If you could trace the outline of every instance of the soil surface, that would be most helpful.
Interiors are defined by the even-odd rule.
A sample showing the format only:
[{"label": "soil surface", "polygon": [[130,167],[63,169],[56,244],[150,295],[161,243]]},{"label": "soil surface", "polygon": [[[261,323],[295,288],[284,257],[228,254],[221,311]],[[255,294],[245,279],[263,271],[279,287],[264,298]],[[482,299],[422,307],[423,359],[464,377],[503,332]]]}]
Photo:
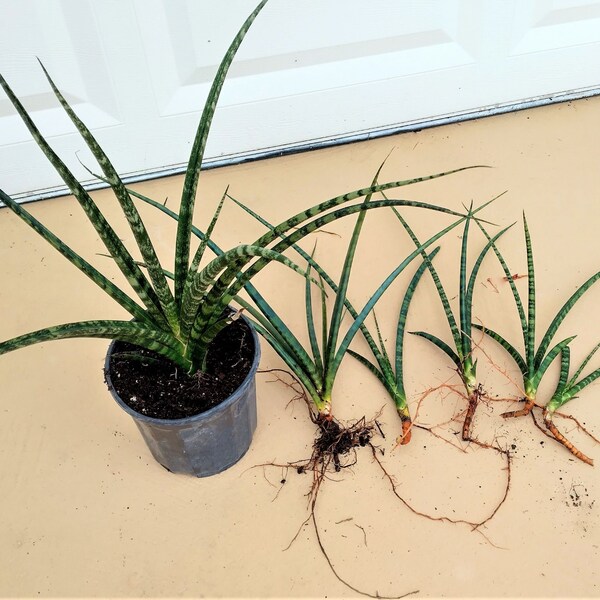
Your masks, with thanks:
[{"label": "soil surface", "polygon": [[110,375],[113,386],[123,401],[137,412],[152,417],[166,419],[178,419],[199,414],[221,403],[237,389],[250,370],[254,354],[254,341],[249,326],[240,318],[227,326],[219,333],[210,347],[207,357],[207,370],[190,376],[170,361],[153,352],[125,342],[116,342],[110,362]]}]

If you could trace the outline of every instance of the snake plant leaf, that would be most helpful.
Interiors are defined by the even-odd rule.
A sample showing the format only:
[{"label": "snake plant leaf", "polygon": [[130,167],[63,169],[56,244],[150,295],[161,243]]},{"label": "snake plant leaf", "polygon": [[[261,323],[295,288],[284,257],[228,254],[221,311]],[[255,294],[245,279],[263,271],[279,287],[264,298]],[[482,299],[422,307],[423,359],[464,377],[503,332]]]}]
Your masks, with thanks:
[{"label": "snake plant leaf", "polygon": [[[327,340],[328,324],[327,301],[327,296],[325,291],[324,280],[322,269],[318,269],[319,279],[321,286],[320,292],[321,308],[321,338],[322,348],[326,347]],[[355,312],[348,300],[346,306],[351,314]],[[338,288],[331,288],[335,293]]]},{"label": "snake plant leaf", "polygon": [[378,323],[374,310],[373,315],[379,343],[378,347],[364,324],[361,326],[361,330],[366,331],[370,348],[376,360],[377,365],[368,360],[367,358],[351,349],[347,351],[349,355],[356,359],[368,369],[378,379],[394,402],[398,411],[407,412],[406,399],[403,387],[396,384],[396,377],[392,367]]},{"label": "snake plant leaf", "polygon": [[[372,352],[386,377],[390,379],[394,377],[384,346],[380,349],[364,323],[363,323],[360,328]],[[297,244],[293,244],[292,247],[313,268],[317,271],[322,284],[325,282],[332,291],[336,294],[338,293],[338,286],[333,280],[313,258]],[[322,347],[325,348],[327,344],[328,322],[325,291],[323,284],[321,290],[321,313],[322,335]],[[266,227],[273,231],[274,226],[267,221],[261,216],[237,199],[230,196],[232,200],[245,211]],[[346,296],[344,300],[344,305],[353,319],[359,315]],[[256,301],[253,296],[253,301]]]},{"label": "snake plant leaf", "polygon": [[[166,205],[144,195],[130,188],[127,188],[128,193],[132,196],[157,209],[176,221],[178,220],[178,214],[166,206]],[[192,233],[202,241],[206,241],[207,246],[217,257],[225,252],[212,240],[208,237],[196,226],[192,225]],[[172,278],[174,281],[174,273]]]},{"label": "snake plant leaf", "polygon": [[[307,305],[306,309],[309,332],[312,346],[316,370],[323,372],[323,378],[326,382],[334,377],[329,377],[330,366],[334,357],[339,329],[343,315],[344,302],[352,262],[365,214],[363,210],[359,215],[348,248],[334,307],[326,345],[323,350],[323,358],[322,362],[319,353],[312,314],[312,303],[309,289],[307,296]],[[328,406],[328,390],[332,386],[325,384],[324,405]],[[371,198],[368,194],[363,204],[366,205]],[[308,262],[309,268],[311,268],[311,262]]]},{"label": "snake plant leaf", "polygon": [[570,349],[568,345],[561,349],[561,370],[558,384],[551,398],[544,409],[545,415],[551,415],[563,406],[563,405],[576,398],[578,393],[597,379],[600,378],[600,369],[597,369],[579,381],[577,381],[583,370],[600,346],[598,343],[592,350],[584,360],[572,378],[568,380],[568,375],[570,368]]},{"label": "snake plant leaf", "polygon": [[[437,210],[447,214],[447,210],[430,204],[415,201],[397,200],[378,200],[370,202],[366,207],[363,203],[351,206],[347,206],[320,216],[291,233],[273,247],[273,251],[282,252],[310,233],[337,219],[354,214],[359,211],[391,206],[407,206]],[[248,281],[269,263],[264,259],[259,259],[250,267],[232,284],[227,293],[223,292],[215,286],[208,295],[206,302],[206,310],[212,312],[214,319],[218,319],[225,307],[244,285]],[[265,234],[254,243],[260,246],[269,234]],[[233,270],[229,275],[230,279],[234,279],[237,271]],[[227,280],[228,270],[224,275],[223,280]],[[464,219],[461,215],[460,223]],[[277,228],[271,231],[275,232]]]},{"label": "snake plant leaf", "polygon": [[573,377],[568,380],[568,374],[570,367],[570,349],[567,345],[562,349],[560,378],[555,391],[545,408],[545,412],[552,414],[568,402],[576,398],[579,392],[600,377],[600,369],[597,369],[579,381],[577,380],[585,367],[600,346],[599,343],[588,355],[584,360]]},{"label": "snake plant leaf", "polygon": [[[240,296],[235,296],[235,301],[245,309],[253,318],[253,324],[257,327],[257,331],[278,351],[285,352],[288,366],[293,365],[296,370],[301,370],[298,365],[302,365],[305,370],[304,376],[307,372],[312,388],[320,388],[319,372],[315,372],[314,367],[301,344],[297,341],[293,334],[278,315],[254,286],[248,282],[244,288],[254,303],[261,310],[257,310]],[[200,239],[213,252],[218,256],[224,255],[224,251],[210,238],[210,225],[206,234],[196,227],[192,225],[192,233]],[[176,221],[179,216],[164,205],[139,193],[130,190],[131,194],[158,209]]]},{"label": "snake plant leaf", "polygon": [[305,350],[281,318],[252,284],[248,283],[244,288],[254,303],[260,311],[253,310],[253,308],[239,296],[235,297],[236,302],[244,307],[258,320],[258,315],[262,313],[263,318],[267,321],[263,325],[268,328],[273,338],[281,344],[287,346],[289,354],[293,356],[298,364],[301,364],[314,382],[316,388],[321,388],[321,371],[315,370],[315,366],[311,361],[309,356]]},{"label": "snake plant leaf", "polygon": [[560,309],[551,323],[542,340],[535,356],[535,364],[536,368],[541,363],[546,352],[555,334],[565,318],[576,303],[593,284],[600,279],[600,271],[593,275],[576,290]]},{"label": "snake plant leaf", "polygon": [[[213,232],[218,220],[226,198],[227,198],[229,186],[227,186],[215,211],[203,238],[200,243],[190,265],[190,272],[188,276],[192,277],[197,273],[199,266],[209,242],[211,239]],[[185,303],[185,296],[184,298],[184,305]]]},{"label": "snake plant leaf", "polygon": [[536,369],[533,376],[529,375],[534,389],[537,389],[542,378],[550,365],[559,354],[576,336],[571,336],[560,342],[553,347],[544,358]]},{"label": "snake plant leaf", "polygon": [[527,364],[525,360],[514,346],[501,335],[485,326],[479,325],[481,324],[472,323],[472,327],[483,332],[495,341],[505,349],[513,359],[518,366],[522,374],[526,376],[528,372]]},{"label": "snake plant leaf", "polygon": [[452,360],[461,373],[463,370],[463,363],[461,359],[455,351],[445,342],[436,336],[427,332],[423,331],[412,331],[408,333],[421,337],[427,340],[432,343],[442,351]]},{"label": "snake plant leaf", "polygon": [[525,236],[526,246],[528,281],[528,319],[526,351],[528,370],[531,374],[535,369],[539,365],[535,359],[534,350],[535,346],[536,312],[535,281],[535,275],[533,255],[531,239],[524,211],[523,213],[523,223]]},{"label": "snake plant leaf", "polygon": [[[323,373],[324,368],[317,337],[313,313],[312,292],[312,288],[308,276],[305,280],[305,299],[307,327],[309,337],[309,341],[316,370]],[[307,262],[307,275],[310,275],[312,267],[311,262]],[[322,322],[322,334],[325,335],[326,329],[326,323]],[[314,258],[314,253],[317,245],[315,244],[310,258]],[[321,303],[323,306],[323,297]],[[326,314],[326,305],[324,308]]]},{"label": "snake plant leaf", "polygon": [[[424,182],[458,173],[467,170],[475,168],[484,168],[486,165],[474,165],[426,176],[371,186],[341,195],[321,203],[297,214],[274,227],[268,232],[255,241],[254,245],[265,246],[308,220],[329,210],[355,199],[386,190]],[[245,276],[240,286],[232,290],[232,294],[225,296],[222,289],[218,289],[208,301],[211,306],[213,314],[213,319],[218,319],[221,312],[221,308],[225,301],[229,301],[255,273],[253,272]],[[335,211],[312,222],[308,228],[304,227],[296,231],[302,231],[301,235],[294,238],[292,242],[287,247],[317,228],[346,215],[353,214],[353,210],[349,212]],[[428,208],[456,216],[463,216],[459,213],[442,207],[415,201],[397,200],[395,204],[388,205]],[[258,260],[253,269],[259,270],[266,266],[264,262]],[[232,265],[229,275],[233,278],[236,272],[236,265]],[[372,202],[371,209],[383,205]],[[217,305],[219,296],[224,301]],[[283,251],[279,248],[274,248],[278,251]]]},{"label": "snake plant leaf", "polygon": [[[338,290],[338,286],[333,280],[313,258],[297,244],[293,244],[292,248],[315,269],[319,276],[333,292],[337,294]],[[328,322],[325,298],[324,285],[321,289],[322,329],[323,333],[322,340],[322,348],[326,347],[327,341]],[[250,208],[237,199],[230,196],[230,199],[263,225],[271,230],[275,227]],[[361,331],[365,338],[378,362],[380,362],[381,352],[369,331],[363,322],[361,326]],[[352,318],[354,319],[358,316],[358,312],[346,297],[345,302],[345,306]],[[279,237],[284,238],[283,234]]]},{"label": "snake plant leaf", "polygon": [[379,343],[379,347],[381,350],[381,354],[384,359],[383,364],[389,367],[389,373],[392,374],[391,363],[386,347],[376,314],[375,310],[373,308],[373,319],[375,326],[377,336]]},{"label": "snake plant leaf", "polygon": [[275,344],[273,347],[280,357],[282,358],[293,374],[300,382],[307,392],[319,412],[321,412],[326,405],[321,396],[320,389],[316,387],[310,379],[308,379],[301,369],[297,369],[294,365],[293,359],[291,360],[285,353],[285,351],[280,351]]},{"label": "snake plant leaf", "polygon": [[580,366],[575,373],[571,379],[569,380],[568,385],[570,387],[574,386],[583,371],[596,352],[600,349],[600,343],[598,343],[589,353],[582,362]]},{"label": "snake plant leaf", "polygon": [[[316,269],[320,276],[325,275],[327,284],[332,284],[332,289],[334,289],[338,295],[338,298],[342,298],[345,296],[339,293],[339,286],[337,286],[332,282],[330,277],[319,267],[317,265],[312,256],[311,256],[306,253],[300,248],[293,244],[292,244],[294,248],[300,252],[302,256],[306,258],[308,263],[312,269],[314,265]],[[332,382],[335,376],[335,370],[330,370],[326,375],[329,375],[329,379],[325,378],[326,386],[323,396],[328,397],[330,390],[332,386]],[[272,226],[253,211],[238,201],[234,199],[234,201],[251,214],[266,226],[272,230]],[[350,307],[349,312],[351,312],[352,316],[357,316],[356,312],[347,301],[345,304]],[[349,244],[350,251],[354,250],[353,249],[353,243]],[[312,307],[312,303],[308,303],[309,309]],[[313,336],[315,341],[312,343],[316,343],[316,334]],[[333,364],[334,369],[340,364]],[[355,234],[358,230],[358,228],[355,228]],[[334,359],[336,359],[338,355],[334,355]],[[283,349],[280,347],[278,351]],[[327,364],[325,361],[325,367]],[[346,260],[346,265],[348,262]],[[332,345],[335,347],[335,344]],[[329,384],[327,383],[329,380]],[[314,326],[313,329],[314,332]]]},{"label": "snake plant leaf", "polygon": [[263,330],[269,332],[269,338],[265,338],[277,352],[283,347],[287,355],[293,359],[296,370],[302,370],[311,381],[314,388],[318,389],[322,388],[322,370],[311,358],[302,345],[277,313],[252,284],[248,284],[245,289],[259,310],[239,296],[235,298],[237,303],[241,305],[252,317],[262,325]]},{"label": "snake plant leaf", "polygon": [[381,370],[370,361],[362,355],[349,348],[348,353],[362,364],[386,387],[388,383],[388,378],[384,376]]},{"label": "snake plant leaf", "polygon": [[[278,261],[307,275],[282,254],[285,249],[319,227],[339,218],[363,211],[357,220],[361,222],[367,209],[383,206],[410,206],[430,209],[462,217],[458,212],[421,202],[402,200],[370,202],[372,193],[432,179],[474,167],[468,167],[420,178],[373,186],[366,191],[357,190],[322,203],[285,221],[259,238],[259,242],[220,252],[210,239],[224,201],[224,196],[190,264],[190,252],[193,214],[198,181],[208,134],[217,102],[228,68],[251,23],[267,2],[262,0],[243,25],[220,65],[199,123],[187,168],[178,220],[175,252],[174,295],[170,292],[166,271],[159,262],[142,220],[117,172],[91,133],[79,119],[46,72],[49,82],[59,101],[92,151],[104,174],[101,179],[110,184],[120,204],[142,254],[142,260],[134,259],[91,198],[42,136],[4,80],[0,81],[37,143],[76,197],[115,261],[146,308],[145,311],[114,286],[111,293],[139,320],[155,330],[156,335],[170,335],[172,346],[168,349],[172,359],[192,372],[204,363],[208,346],[216,334],[229,321],[224,309],[243,287],[257,300],[267,322],[270,308],[249,282],[269,262]],[[96,321],[97,330],[82,326],[60,326],[37,336],[38,341],[48,334],[50,340],[59,335],[108,335]],[[52,238],[54,245],[106,288],[108,284],[70,249],[60,245],[58,239]],[[322,288],[321,295],[323,331],[332,330],[337,340],[336,323],[342,319],[345,306],[337,309],[335,322],[328,326],[324,310],[325,293]],[[270,329],[274,343],[280,343],[288,332],[276,318]],[[305,360],[305,355],[291,342],[281,349],[288,351],[289,360]],[[207,247],[216,252],[217,257],[200,271],[201,256]],[[363,204],[335,209],[353,198],[365,198]],[[156,341],[146,335],[138,335],[139,345],[156,345]],[[342,289],[348,272],[347,268],[342,275]],[[338,367],[341,354],[333,354]],[[361,324],[368,311],[358,315]],[[349,343],[350,338],[346,336],[341,345]],[[306,372],[312,363],[306,360]],[[317,373],[313,373],[313,379],[318,383]],[[4,348],[10,348],[10,341],[5,343]],[[302,224],[300,230],[289,233]],[[356,250],[351,244],[350,254]],[[284,239],[275,243],[284,234]]]},{"label": "snake plant leaf", "polygon": [[[383,293],[408,264],[425,248],[439,239],[448,232],[465,220],[464,216],[433,236],[419,248],[414,251],[390,274],[373,295],[354,321],[342,341],[334,357],[334,362],[325,380],[326,392],[330,394],[334,379],[342,359],[358,329]],[[406,201],[385,200],[371,201],[367,206],[363,203],[331,212],[316,219],[290,234],[281,242],[274,246],[274,250],[281,251],[288,248],[317,227],[321,227],[341,216],[352,214],[361,210],[367,210],[382,206],[392,206],[405,205]],[[256,265],[260,265],[261,259],[232,285],[229,294],[233,295],[231,290],[239,290],[250,272],[255,273],[257,269]],[[409,205],[423,207],[422,203],[409,201]],[[475,213],[482,209],[485,205],[477,208]]]},{"label": "snake plant leaf", "polygon": [[218,70],[210,89],[195,136],[186,170],[181,200],[176,240],[175,255],[175,298],[179,304],[183,296],[184,285],[192,285],[192,278],[188,276],[191,228],[198,182],[207,141],[219,97],[230,66],[245,36],[256,17],[268,1],[262,0],[245,21],[232,42],[219,66]]},{"label": "snake plant leaf", "polygon": [[[497,333],[485,327],[473,324],[476,329],[483,331],[505,348],[517,364],[523,376],[527,404],[524,410],[514,411],[503,414],[504,417],[520,416],[527,414],[533,408],[539,384],[550,365],[561,351],[561,378],[564,374],[564,368],[568,368],[569,354],[568,345],[575,335],[560,342],[548,352],[548,348],[560,325],[572,307],[585,291],[600,277],[600,273],[595,274],[576,291],[560,310],[550,325],[537,351],[535,346],[536,308],[534,260],[530,233],[525,214],[523,212],[523,223],[527,260],[528,292],[528,306],[526,315],[521,298],[507,264],[497,246],[495,241],[479,223],[480,228],[491,245],[511,286],[511,291],[518,310],[523,336],[525,352],[524,357],[505,339]],[[563,390],[558,389],[552,403],[563,401],[559,400],[569,383],[559,383]]]},{"label": "snake plant leaf", "polygon": [[[297,360],[290,348],[289,341],[292,338],[296,344],[297,340],[292,335],[286,336],[285,340],[280,339],[276,339],[269,318],[265,318],[266,313],[262,308],[260,311],[254,310],[253,316],[258,320],[265,338],[282,357],[288,366],[296,373],[302,373],[305,378],[307,390],[312,397],[311,388],[319,394],[321,399],[328,396],[332,383],[328,385],[326,380],[325,390],[322,389],[323,385],[319,386],[313,377],[309,383],[306,377],[307,373],[306,366],[301,365]],[[366,331],[368,339],[372,345],[376,354],[380,357],[382,368],[385,374],[381,373],[390,394],[396,400],[400,397],[400,393],[395,385],[394,374],[388,359],[386,366],[385,361],[387,355],[378,326],[376,321],[376,325],[382,348],[381,351],[364,325],[364,322],[361,322],[360,328]],[[335,292],[339,294],[339,287],[332,280],[314,260],[313,256],[308,254],[296,244],[292,242],[291,246],[305,258],[310,269],[314,268],[318,273],[320,278],[326,282]],[[272,231],[274,227],[252,210],[231,196],[229,197],[247,212]],[[312,323],[312,340],[313,348],[319,346],[316,342],[316,333],[313,320],[308,316],[309,322],[309,337],[311,337],[310,331]],[[359,315],[345,297],[344,306],[354,318]],[[309,296],[306,303],[308,307],[308,312],[312,313],[312,298]],[[169,214],[169,210],[154,202],[149,202],[158,208]],[[324,331],[327,331],[326,316],[323,320]],[[280,233],[280,238],[289,243],[289,240]],[[324,304],[324,291],[322,287],[322,309]],[[364,201],[363,204],[355,206],[358,210],[366,204]],[[171,211],[170,216],[177,219],[177,215]],[[335,371],[333,371],[333,377],[328,378],[331,382],[335,376]],[[316,361],[313,351],[313,361],[318,364],[318,358]],[[244,305],[249,308],[252,306],[246,303]],[[238,277],[238,285],[241,279]],[[375,365],[369,364],[376,369]],[[337,358],[336,354],[333,358]],[[352,251],[352,244],[350,248]],[[344,296],[340,294],[339,297]]]},{"label": "snake plant leaf", "polygon": [[253,325],[255,326],[257,331],[272,347],[282,359],[294,375],[304,387],[319,411],[324,405],[320,395],[320,385],[314,381],[297,361],[293,353],[289,352],[289,345],[286,343],[283,344],[272,335],[272,328],[262,322],[257,322],[253,321]]},{"label": "snake plant leaf", "polygon": [[[227,196],[227,189],[226,189],[214,213],[210,223],[206,231],[200,239],[200,243],[190,266],[190,271],[189,276],[194,278],[198,277],[198,269],[206,248],[210,246],[212,234],[219,218],[224,202]],[[190,314],[197,312],[197,308],[190,304],[194,301],[191,296],[193,285],[189,285],[184,288],[184,293],[182,301],[182,308],[181,313],[183,316],[186,312]],[[189,334],[192,323],[192,321],[182,318],[180,325],[182,337],[187,338]],[[219,252],[218,257],[225,253]]]},{"label": "snake plant leaf", "polygon": [[[273,228],[255,242],[258,246],[269,244],[282,235],[306,222],[310,219],[349,202],[376,193],[429,181],[459,173],[467,170],[479,168],[488,168],[484,165],[474,165],[425,176],[373,185],[340,195],[320,203],[289,218]],[[453,216],[462,216],[461,214],[451,210],[429,204],[412,201],[400,201],[400,206],[416,206],[440,211]]]},{"label": "snake plant leaf", "polygon": [[472,268],[465,295],[465,317],[467,321],[461,324],[464,337],[468,339],[468,344],[469,352],[471,351],[472,341],[472,306],[475,286],[482,264],[490,249],[494,246],[496,241],[516,223],[514,223],[501,230],[488,241],[478,256]]},{"label": "snake plant leaf", "polygon": [[[471,321],[471,316],[468,312],[467,291],[467,258],[468,236],[471,219],[466,218],[461,243],[460,267],[459,280],[459,317],[461,329],[461,353],[463,360],[470,356],[472,351],[472,341],[468,331]],[[469,215],[471,215],[473,204],[472,201],[469,208]]]},{"label": "snake plant leaf", "polygon": [[600,377],[600,368],[594,371],[575,384],[569,387],[569,391],[571,395],[571,399],[574,399],[579,392]]},{"label": "snake plant leaf", "polygon": [[[447,176],[475,168],[489,168],[485,165],[475,165],[438,173],[433,175],[375,185],[368,188],[363,188],[333,198],[319,204],[288,219],[277,226],[270,224],[244,204],[229,194],[230,199],[268,228],[272,234],[266,242],[263,235],[255,244],[262,243],[268,244],[278,238],[285,238],[286,232],[297,227],[300,223],[340,205],[367,195],[387,190],[419,183]],[[156,208],[177,221],[180,216],[165,205],[130,188],[126,188],[129,194]],[[199,229],[192,226],[192,233],[204,240],[204,234]],[[90,171],[93,176],[105,182],[110,183],[107,179]],[[481,210],[496,199],[495,197],[477,209]],[[454,211],[449,211],[449,215],[462,216]],[[307,258],[308,254],[302,254],[303,258]]]},{"label": "snake plant leaf", "polygon": [[[327,343],[327,345],[324,350],[324,376],[326,383],[330,376],[329,373],[331,368],[335,368],[337,345],[344,309],[344,300],[347,296],[350,275],[358,241],[364,222],[366,215],[366,210],[361,210],[358,216],[348,245],[332,312]],[[363,202],[363,207],[367,207],[372,198],[372,194],[367,194]],[[376,185],[383,163],[376,172],[372,185]]]},{"label": "snake plant leaf", "polygon": [[13,199],[0,189],[0,200],[60,253],[67,258],[70,262],[87,276],[97,285],[108,294],[135,318],[142,322],[148,322],[147,313],[135,302],[100,272],[63,242]]},{"label": "snake plant leaf", "polygon": [[[251,266],[244,272],[240,272],[240,262],[229,266],[216,282],[211,279],[211,288],[206,287],[207,294],[204,298],[197,317],[194,323],[208,323],[203,331],[198,330],[199,334],[209,338],[213,329],[220,326],[222,312],[220,303],[238,297],[236,293],[244,287],[248,292],[248,286],[251,276],[259,271],[261,259]],[[291,246],[296,248],[296,242],[319,226],[323,225],[330,221],[367,208],[365,206],[370,198],[366,198],[364,203],[351,207],[347,207],[326,215],[318,216],[313,222],[305,224],[304,227],[287,236],[283,235],[294,226],[293,218],[280,225],[278,235],[275,227],[269,226],[269,232],[260,238],[261,243],[265,241],[265,237],[270,233],[273,241],[279,237],[283,239],[274,246],[273,251],[282,251]],[[289,364],[294,364],[296,368],[300,368],[305,373],[307,372],[306,365],[302,366],[298,362],[298,352],[293,352],[289,344],[281,344],[281,336],[273,335],[273,327],[266,328],[268,318],[261,323],[265,333],[270,331],[268,340],[274,347],[279,343],[278,351],[287,354],[286,359]],[[410,201],[380,201],[376,204],[384,206],[405,205],[424,207],[421,203],[417,203]],[[329,284],[331,280],[322,270],[315,267],[320,277]],[[311,269],[316,263],[311,259],[307,261]],[[328,328],[325,317],[322,321],[325,332]],[[225,290],[224,285],[231,280],[230,288]],[[168,209],[157,206],[157,202],[153,204],[169,214]],[[322,288],[322,310],[324,305],[324,292]],[[342,197],[338,197],[333,205],[337,204]],[[175,214],[171,211],[170,217],[177,218]],[[361,325],[363,325],[364,318],[368,312],[361,318]],[[211,293],[216,302],[211,303]],[[358,315],[352,307],[351,314]],[[340,354],[335,354],[333,358],[338,359]],[[339,292],[339,285],[335,289]],[[446,208],[441,211],[446,213]],[[334,367],[339,367],[339,362]],[[304,211],[305,216],[309,213]],[[195,329],[192,328],[192,335]],[[316,344],[316,334],[314,338]],[[313,376],[313,384],[315,379]]]},{"label": "snake plant leaf", "polygon": [[560,377],[555,391],[551,398],[542,411],[544,424],[552,436],[567,449],[570,453],[583,462],[591,466],[594,466],[594,461],[583,453],[560,432],[553,422],[554,413],[565,404],[576,398],[577,392],[600,376],[600,369],[592,373],[572,389],[567,382],[570,363],[570,351],[567,345],[562,348]]},{"label": "snake plant leaf", "polygon": [[[363,323],[361,329],[380,368],[378,368],[363,356],[349,349],[348,353],[355,358],[371,371],[383,385],[394,402],[405,427],[405,422],[410,422],[410,415],[408,410],[403,380],[403,366],[402,361],[404,332],[407,312],[415,289],[425,269],[422,263],[410,282],[401,307],[397,329],[396,342],[396,354],[395,358],[396,372],[394,372],[383,338],[375,312],[373,314],[379,345],[377,345]],[[405,434],[405,444],[410,440],[410,436]],[[438,251],[439,247],[432,252],[432,257]]]},{"label": "snake plant leaf", "polygon": [[570,349],[568,345],[567,345],[561,349],[561,364],[558,384],[554,395],[558,394],[562,395],[566,388],[568,384],[568,376],[570,368]]},{"label": "snake plant leaf", "polygon": [[[190,331],[189,340],[197,341],[198,328],[205,323],[204,300],[206,293],[210,286],[214,289],[217,285],[216,279],[220,272],[227,268],[230,263],[240,259],[249,260],[254,257],[260,257],[270,262],[278,262],[295,271],[303,276],[308,277],[307,273],[284,255],[271,249],[250,245],[239,245],[212,260],[204,269],[197,273],[190,288],[188,300],[182,308],[182,331]],[[318,285],[317,281],[313,279],[314,283]]]},{"label": "snake plant leaf", "polygon": [[[461,348],[461,337],[459,328],[450,305],[449,300],[436,269],[425,251],[422,255],[424,261],[428,268],[435,285],[437,292],[442,304],[444,312],[450,328],[454,343],[457,348]],[[392,209],[396,215],[416,246],[420,245],[419,239],[406,221],[394,207]]]},{"label": "snake plant leaf", "polygon": [[[294,355],[294,343],[295,339],[293,334],[285,335],[280,332],[278,327],[274,327],[273,320],[279,318],[276,312],[266,302],[263,297],[258,294],[266,306],[258,309],[246,299],[240,296],[236,296],[236,301],[243,309],[246,313],[252,317],[254,324],[258,323],[269,335],[274,340],[282,346],[285,347],[290,355]],[[255,304],[257,304],[253,296],[251,296]],[[301,361],[295,361],[299,364]]]},{"label": "snake plant leaf", "polygon": [[105,153],[93,135],[86,126],[79,118],[63,96],[48,73],[42,62],[37,59],[55,95],[99,164],[107,180],[110,184],[121,207],[136,241],[162,309],[172,330],[177,334],[179,325],[176,312],[175,302],[154,247],[145,226],[118,173]]},{"label": "snake plant leaf", "polygon": [[567,390],[567,381],[570,364],[570,350],[568,346],[566,346],[561,354],[561,367],[559,381],[553,394],[543,409],[544,415],[549,415],[550,417],[560,408],[572,398],[571,394]]},{"label": "snake plant leaf", "polygon": [[41,134],[29,115],[4,78],[0,74],[0,85],[3,89],[37,144],[61,177],[82,208],[108,250],[138,296],[156,320],[165,321],[158,297],[150,284],[131,255],[91,198],[64,163],[53,150]]},{"label": "snake plant leaf", "polygon": [[[496,244],[492,241],[492,248],[498,259],[504,272],[506,279],[510,285],[512,294],[516,305],[520,320],[523,337],[524,346],[527,350],[527,329],[528,327],[524,307],[514,279],[510,270],[503,256],[500,252]],[[489,242],[492,238],[479,221],[477,221],[478,226]]]},{"label": "snake plant leaf", "polygon": [[[426,252],[421,252],[423,259],[423,268],[428,268],[433,280],[447,320],[456,350],[449,353],[450,346],[444,343],[444,346],[437,345],[446,352],[455,363],[457,359],[461,362],[458,370],[462,373],[468,368],[475,374],[476,365],[469,366],[472,349],[471,324],[473,294],[476,280],[481,266],[492,245],[508,228],[502,230],[486,245],[477,258],[467,282],[467,254],[469,227],[469,223],[474,214],[472,202],[465,223],[462,239],[459,280],[459,310],[460,330],[446,293],[431,259]],[[419,246],[419,239],[404,219],[395,211],[396,215],[411,238],[414,244]],[[396,366],[396,374],[401,373],[401,367]],[[397,352],[395,356],[402,358],[402,353]]]},{"label": "snake plant leaf", "polygon": [[396,331],[395,366],[395,382],[398,389],[404,394],[404,380],[403,376],[404,370],[404,342],[407,318],[409,309],[413,300],[414,294],[425,271],[425,270],[433,268],[432,261],[441,248],[438,246],[429,254],[425,253],[425,257],[410,281],[406,291],[401,306]]},{"label": "snake plant leaf", "polygon": [[160,354],[174,361],[185,369],[189,369],[189,363],[181,358],[181,350],[179,342],[167,332],[163,332],[147,326],[145,324],[129,321],[91,320],[54,326],[19,336],[5,342],[0,343],[0,355],[34,344],[54,340],[84,337],[121,340],[143,346]]},{"label": "snake plant leaf", "polygon": [[464,221],[466,217],[463,217],[432,236],[403,260],[388,276],[378,288],[365,305],[352,324],[341,343],[337,352],[335,360],[335,369],[339,368],[342,359],[359,327],[371,311],[379,299],[402,271],[425,249],[438,240]]}]

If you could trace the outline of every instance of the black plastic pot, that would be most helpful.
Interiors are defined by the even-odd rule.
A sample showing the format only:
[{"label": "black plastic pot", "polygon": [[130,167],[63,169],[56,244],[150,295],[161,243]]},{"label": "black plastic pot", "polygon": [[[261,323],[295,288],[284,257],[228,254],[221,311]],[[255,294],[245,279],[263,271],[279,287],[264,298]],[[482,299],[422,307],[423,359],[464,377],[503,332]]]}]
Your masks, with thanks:
[{"label": "black plastic pot", "polygon": [[122,401],[111,382],[109,365],[115,341],[110,344],[105,362],[106,383],[113,397],[123,410],[132,417],[155,459],[170,472],[190,474],[199,477],[209,476],[222,472],[239,461],[249,448],[257,422],[256,395],[255,377],[260,358],[259,340],[254,328],[250,326],[253,338],[255,351],[250,371],[238,389],[223,402],[203,413],[186,418],[169,420],[149,417],[138,413]]}]

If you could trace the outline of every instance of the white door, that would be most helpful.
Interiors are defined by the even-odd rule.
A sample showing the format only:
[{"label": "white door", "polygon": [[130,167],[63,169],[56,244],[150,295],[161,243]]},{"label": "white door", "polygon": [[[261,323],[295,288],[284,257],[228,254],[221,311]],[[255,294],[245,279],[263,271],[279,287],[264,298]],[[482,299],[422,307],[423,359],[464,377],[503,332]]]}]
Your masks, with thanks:
[{"label": "white door", "polygon": [[[207,151],[208,164],[397,130],[408,125],[423,127],[440,121],[518,107],[551,98],[575,97],[597,92],[600,87],[600,1],[586,0],[270,0],[244,41],[223,91]],[[91,179],[77,159],[93,167],[93,161],[54,99],[34,57],[39,56],[83,120],[91,127],[120,172],[137,176],[174,172],[185,162],[208,87],[225,48],[257,0],[0,0],[0,70],[30,111],[44,134],[81,180]],[[61,183],[4,97],[0,97],[0,188],[19,197],[52,195],[61,189]]]}]

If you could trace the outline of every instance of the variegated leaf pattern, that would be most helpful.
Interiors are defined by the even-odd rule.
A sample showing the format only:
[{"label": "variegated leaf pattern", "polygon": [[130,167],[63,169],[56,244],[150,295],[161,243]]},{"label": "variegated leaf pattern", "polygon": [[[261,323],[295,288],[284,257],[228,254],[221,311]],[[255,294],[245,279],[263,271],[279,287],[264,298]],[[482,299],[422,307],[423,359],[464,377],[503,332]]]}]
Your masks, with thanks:
[{"label": "variegated leaf pattern", "polygon": [[99,164],[121,207],[135,239],[145,265],[147,269],[161,306],[171,329],[176,335],[179,331],[179,324],[174,299],[165,277],[154,247],[138,211],[112,163],[102,149],[93,135],[69,105],[40,61],[41,66],[48,80],[55,95]]},{"label": "variegated leaf pattern", "polygon": [[157,295],[129,252],[90,196],[59,157],[52,149],[40,132],[4,78],[0,74],[0,84],[34,139],[70,190],[81,206],[111,255],[133,288],[147,308],[157,321],[165,320],[164,318]]},{"label": "variegated leaf pattern", "polygon": [[191,364],[183,356],[180,342],[167,332],[163,332],[139,323],[128,321],[91,320],[54,326],[26,334],[4,342],[0,343],[0,355],[37,343],[55,340],[83,337],[110,339],[118,340],[132,343],[154,351],[173,361],[187,371],[191,368]]},{"label": "variegated leaf pattern", "polygon": [[148,313],[107,278],[56,236],[26,210],[9,196],[0,189],[0,200],[10,209],[73,264],[116,301],[135,318],[143,322],[149,322]]},{"label": "variegated leaf pattern", "polygon": [[201,167],[207,140],[219,97],[230,66],[245,36],[259,12],[263,9],[268,0],[262,0],[246,20],[232,42],[219,66],[217,73],[211,86],[195,136],[186,170],[181,200],[175,250],[175,295],[177,302],[181,302],[188,275],[191,229],[196,195]]}]

